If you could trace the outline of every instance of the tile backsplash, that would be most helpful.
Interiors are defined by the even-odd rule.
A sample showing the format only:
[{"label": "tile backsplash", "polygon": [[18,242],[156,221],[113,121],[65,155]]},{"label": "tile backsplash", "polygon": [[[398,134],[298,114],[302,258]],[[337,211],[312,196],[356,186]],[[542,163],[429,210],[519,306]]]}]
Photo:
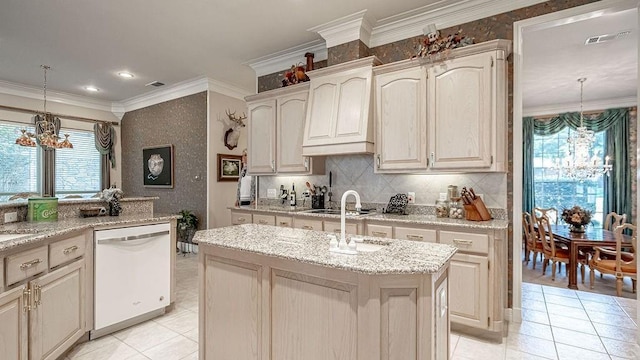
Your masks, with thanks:
[{"label": "tile backsplash", "polygon": [[483,194],[483,198],[487,207],[498,208],[507,208],[507,181],[505,173],[475,173],[431,175],[397,174],[374,174],[374,160],[372,155],[346,155],[344,156],[331,156],[326,158],[326,175],[302,176],[259,176],[259,198],[267,198],[267,189],[276,189],[278,194],[281,184],[288,190],[294,182],[298,196],[306,189],[305,182],[321,186],[329,186],[329,172],[333,172],[333,182],[332,187],[333,201],[339,201],[344,191],[352,189],[359,193],[363,202],[385,203],[394,195],[398,193],[416,192],[416,204],[433,205],[441,192],[446,194],[448,185],[457,185],[461,191],[463,186],[472,187],[477,194]]}]

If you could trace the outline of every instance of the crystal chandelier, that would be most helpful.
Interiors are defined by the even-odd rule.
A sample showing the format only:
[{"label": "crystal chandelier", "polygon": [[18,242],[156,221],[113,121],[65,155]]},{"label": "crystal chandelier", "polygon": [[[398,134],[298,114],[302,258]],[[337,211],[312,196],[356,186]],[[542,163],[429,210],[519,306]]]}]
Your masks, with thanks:
[{"label": "crystal chandelier", "polygon": [[16,139],[15,143],[21,146],[34,147],[36,146],[36,141],[42,148],[55,149],[74,148],[72,144],[69,140],[69,134],[64,134],[65,137],[63,141],[59,142],[58,130],[60,126],[56,124],[57,121],[59,125],[59,119],[54,118],[53,114],[47,112],[47,71],[51,67],[46,65],[41,65],[41,67],[44,71],[44,84],[43,89],[44,99],[43,112],[42,116],[36,115],[35,127],[36,134],[29,132],[25,129],[21,130],[22,134]]},{"label": "crystal chandelier", "polygon": [[612,169],[611,159],[607,154],[603,165],[601,160],[595,152],[592,156],[595,133],[585,127],[583,121],[583,85],[587,78],[581,78],[577,80],[580,82],[580,125],[573,134],[570,134],[567,141],[568,145],[568,156],[561,161],[561,163],[556,162],[555,168],[563,172],[567,178],[582,180],[596,178],[603,174],[609,176]]}]

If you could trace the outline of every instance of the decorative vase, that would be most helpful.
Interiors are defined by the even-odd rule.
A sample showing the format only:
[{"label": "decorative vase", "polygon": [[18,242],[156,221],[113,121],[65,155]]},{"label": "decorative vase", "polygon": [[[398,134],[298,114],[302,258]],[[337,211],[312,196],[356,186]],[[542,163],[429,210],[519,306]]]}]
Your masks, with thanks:
[{"label": "decorative vase", "polygon": [[570,224],[569,229],[570,232],[579,233],[584,233],[585,231],[585,226],[583,225],[576,225]]},{"label": "decorative vase", "polygon": [[109,202],[109,215],[112,216],[119,216],[122,209],[120,204],[119,201],[120,200],[115,199]]}]

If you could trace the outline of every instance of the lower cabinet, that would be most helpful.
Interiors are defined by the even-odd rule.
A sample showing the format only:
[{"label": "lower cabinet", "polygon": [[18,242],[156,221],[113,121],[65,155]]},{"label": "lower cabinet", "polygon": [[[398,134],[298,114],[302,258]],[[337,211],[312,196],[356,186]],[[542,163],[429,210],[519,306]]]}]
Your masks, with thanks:
[{"label": "lower cabinet", "polygon": [[265,225],[269,225],[274,226],[275,224],[275,216],[273,215],[253,214],[253,223],[256,224]]},{"label": "lower cabinet", "polygon": [[488,308],[489,308],[488,299],[488,260],[486,256],[481,256],[457,253],[454,256],[451,261],[449,277],[450,283],[450,311],[451,321],[465,325],[485,329],[489,327]]},{"label": "lower cabinet", "polygon": [[[339,234],[341,233],[341,223],[332,221],[324,221],[324,231]],[[360,225],[356,223],[348,223],[348,221],[345,225],[345,233],[351,235],[360,235]]]},{"label": "lower cabinet", "polygon": [[306,219],[300,218],[294,218],[294,227],[297,228],[308,230],[312,230],[321,231],[323,230],[323,221],[321,220]]},{"label": "lower cabinet", "polygon": [[26,285],[0,294],[0,352],[5,359],[28,360],[28,318],[27,299],[24,294],[27,289]]},{"label": "lower cabinet", "polygon": [[232,211],[231,214],[231,221],[232,225],[239,225],[252,223],[252,215],[251,213],[241,212],[236,212]]}]

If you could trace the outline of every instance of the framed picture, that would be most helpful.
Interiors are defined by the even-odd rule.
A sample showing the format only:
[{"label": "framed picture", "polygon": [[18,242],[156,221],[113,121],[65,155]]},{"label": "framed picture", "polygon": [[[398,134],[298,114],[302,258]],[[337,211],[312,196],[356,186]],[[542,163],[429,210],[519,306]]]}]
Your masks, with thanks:
[{"label": "framed picture", "polygon": [[159,145],[161,146],[147,147],[143,147],[143,163],[144,187],[169,188],[174,188],[174,168],[173,164],[174,160],[174,154],[173,145]]},{"label": "framed picture", "polygon": [[218,181],[238,181],[240,175],[241,165],[241,155],[217,154],[218,174]]}]

